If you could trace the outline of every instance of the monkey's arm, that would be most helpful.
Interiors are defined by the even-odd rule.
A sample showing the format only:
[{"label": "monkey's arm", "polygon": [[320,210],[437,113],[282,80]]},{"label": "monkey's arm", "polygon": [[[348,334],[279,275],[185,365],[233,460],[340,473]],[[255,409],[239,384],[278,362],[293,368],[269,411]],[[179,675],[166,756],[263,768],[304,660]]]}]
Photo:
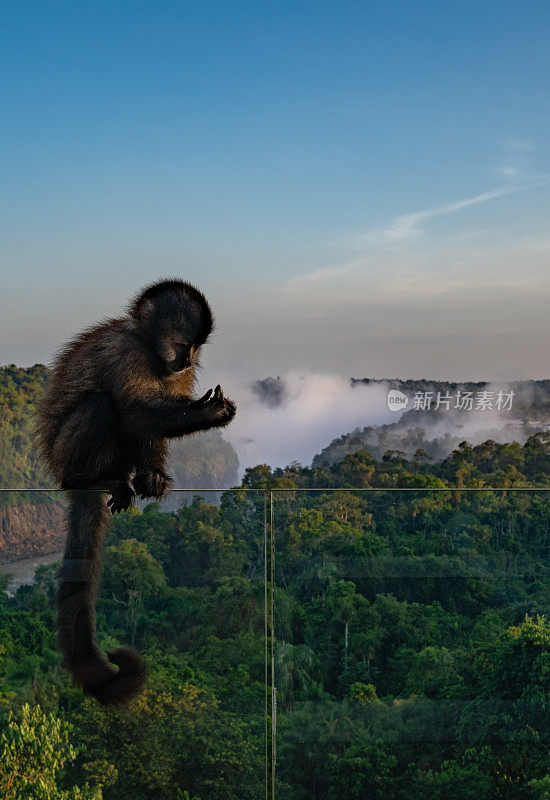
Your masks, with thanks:
[{"label": "monkey's arm", "polygon": [[151,438],[176,438],[193,432],[226,425],[234,416],[237,407],[232,401],[225,398],[219,384],[214,391],[210,390],[199,400],[192,400],[184,398],[158,397],[129,399],[124,408],[125,425],[132,433]]},{"label": "monkey's arm", "polygon": [[165,439],[158,439],[142,439],[138,440],[136,449],[134,466],[137,471],[163,471],[167,458],[167,447]]},{"label": "monkey's arm", "polygon": [[140,440],[136,456],[135,468],[136,472],[132,482],[137,495],[144,499],[148,497],[160,498],[169,492],[172,487],[172,480],[165,470],[165,464],[167,456],[166,439],[154,439]]}]

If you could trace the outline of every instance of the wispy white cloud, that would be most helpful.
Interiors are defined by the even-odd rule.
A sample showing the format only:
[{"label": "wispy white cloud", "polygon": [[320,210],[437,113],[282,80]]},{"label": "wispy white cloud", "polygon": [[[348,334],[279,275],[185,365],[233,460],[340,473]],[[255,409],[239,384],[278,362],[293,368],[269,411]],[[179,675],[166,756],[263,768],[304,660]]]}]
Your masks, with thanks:
[{"label": "wispy white cloud", "polygon": [[420,224],[429,219],[453,213],[474,205],[480,204],[488,201],[519,190],[510,184],[464,199],[433,208],[399,216],[393,220],[389,226],[381,231],[374,233],[389,240],[404,240],[416,235],[420,232]]},{"label": "wispy white cloud", "polygon": [[502,165],[498,167],[497,174],[504,176],[506,178],[516,178],[523,174],[528,168],[528,154],[533,148],[532,144],[526,140],[518,139],[509,139],[504,146],[504,156]]},{"label": "wispy white cloud", "polygon": [[417,238],[423,231],[423,224],[432,219],[458,212],[469,207],[485,203],[492,200],[549,184],[550,176],[546,174],[520,177],[520,172],[509,166],[508,178],[518,178],[482,193],[453,202],[427,209],[398,216],[392,220],[386,227],[369,231],[354,238],[354,242],[360,246],[372,244],[405,243],[409,240]]},{"label": "wispy white cloud", "polygon": [[417,247],[412,251],[399,249],[366,253],[347,264],[294,277],[284,287],[287,297],[302,302],[305,296],[314,307],[326,308],[345,305],[420,306],[436,299],[452,307],[492,304],[496,301],[532,298],[538,300],[543,296],[550,298],[550,275],[548,268],[550,257],[550,239],[524,239],[516,242],[482,243],[475,247],[455,242],[454,247],[428,245]]},{"label": "wispy white cloud", "polygon": [[[430,219],[457,213],[464,209],[492,201],[499,198],[550,184],[550,175],[542,174],[520,178],[478,194],[449,203],[396,217],[385,227],[354,237],[349,243],[356,253],[349,261],[293,277],[284,285],[286,296],[328,305],[363,302],[378,303],[409,302],[436,297],[461,297],[463,302],[468,295],[475,304],[482,295],[486,299],[493,292],[536,296],[541,291],[550,292],[547,266],[550,255],[550,241],[545,238],[504,241],[504,236],[495,242],[494,236],[469,229],[463,237],[455,231],[434,239],[428,235]],[[471,242],[477,236],[480,243],[472,248]]]},{"label": "wispy white cloud", "polygon": [[521,170],[519,166],[515,166],[510,164],[506,164],[499,169],[500,174],[506,177],[515,177],[521,175]]}]

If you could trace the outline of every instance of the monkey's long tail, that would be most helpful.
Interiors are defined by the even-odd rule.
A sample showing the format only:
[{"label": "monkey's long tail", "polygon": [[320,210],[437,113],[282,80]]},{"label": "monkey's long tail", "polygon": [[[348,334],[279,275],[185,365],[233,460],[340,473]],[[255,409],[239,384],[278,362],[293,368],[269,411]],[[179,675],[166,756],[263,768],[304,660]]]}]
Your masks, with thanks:
[{"label": "monkey's long tail", "polygon": [[95,633],[95,610],[101,567],[101,553],[104,536],[109,524],[110,512],[106,504],[108,495],[104,492],[92,490],[77,490],[69,493],[68,500],[67,525],[68,531],[65,552],[60,571],[57,603],[58,607],[58,641],[65,663],[76,684],[103,704],[121,704],[131,699],[142,689],[146,675],[145,666],[137,653],[129,648],[121,648],[107,653],[108,660],[97,645]]}]

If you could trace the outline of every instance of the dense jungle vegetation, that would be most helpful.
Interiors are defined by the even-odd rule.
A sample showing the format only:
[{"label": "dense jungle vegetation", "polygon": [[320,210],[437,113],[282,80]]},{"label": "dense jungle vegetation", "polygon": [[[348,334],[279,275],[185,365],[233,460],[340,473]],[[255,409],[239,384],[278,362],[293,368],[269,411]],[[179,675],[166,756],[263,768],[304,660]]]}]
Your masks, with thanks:
[{"label": "dense jungle vegetation", "polygon": [[[264,464],[247,471],[241,489],[225,493],[217,506],[200,497],[170,514],[152,505],[114,518],[105,552],[99,619],[101,645],[109,650],[118,642],[135,643],[149,664],[148,690],[126,710],[105,710],[70,686],[55,648],[53,568],[40,568],[34,585],[0,597],[0,795],[6,798],[113,800],[257,800],[265,796],[264,494],[243,489],[274,490],[275,583],[275,680],[277,704],[277,796],[286,800],[374,799],[379,800],[474,800],[548,798],[550,791],[550,653],[549,590],[550,498],[545,492],[517,491],[550,485],[550,451],[543,436],[534,436],[524,445],[488,442],[473,448],[464,442],[447,458],[435,464],[419,449],[410,461],[394,450],[377,462],[363,449],[330,466],[273,470]],[[345,492],[351,485],[367,491]]]}]

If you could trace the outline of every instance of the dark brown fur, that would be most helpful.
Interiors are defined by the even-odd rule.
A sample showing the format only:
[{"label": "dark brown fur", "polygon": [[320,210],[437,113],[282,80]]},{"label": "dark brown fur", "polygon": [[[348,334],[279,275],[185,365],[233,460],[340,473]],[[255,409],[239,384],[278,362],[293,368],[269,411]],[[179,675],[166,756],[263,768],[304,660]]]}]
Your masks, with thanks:
[{"label": "dark brown fur", "polygon": [[37,432],[40,449],[58,484],[69,491],[67,544],[60,573],[58,596],[58,643],[76,683],[103,703],[123,703],[141,690],[146,672],[138,653],[126,647],[104,655],[95,640],[95,610],[102,544],[110,513],[128,509],[136,493],[142,497],[161,497],[171,488],[170,477],[165,473],[166,439],[228,424],[235,414],[235,404],[225,398],[219,386],[198,400],[192,399],[198,350],[210,334],[213,322],[210,309],[204,296],[189,283],[174,280],[157,283],[143,291],[131,305],[128,316],[101,324],[82,333],[60,353],[39,407]]}]

